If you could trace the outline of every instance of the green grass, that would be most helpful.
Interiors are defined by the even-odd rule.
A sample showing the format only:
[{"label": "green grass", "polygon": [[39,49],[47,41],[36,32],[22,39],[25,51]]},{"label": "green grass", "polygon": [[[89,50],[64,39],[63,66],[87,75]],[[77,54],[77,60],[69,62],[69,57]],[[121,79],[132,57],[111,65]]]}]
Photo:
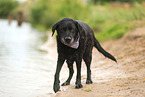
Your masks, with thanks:
[{"label": "green grass", "polygon": [[75,19],[83,21],[90,25],[93,30],[94,30],[95,34],[95,35],[99,41],[103,41],[109,39],[114,39],[122,37],[126,32],[139,26],[143,24],[142,22],[138,22],[136,21],[141,21],[145,19],[145,7],[139,3],[134,3],[133,6],[129,7],[130,8],[122,7],[110,7],[110,3],[106,3],[105,5],[93,5],[89,3],[86,2],[88,1],[81,1],[81,4],[79,0],[38,0],[38,1],[33,4],[32,3],[31,12],[31,23],[34,25],[38,25],[34,27],[36,27],[42,30],[42,29],[46,30],[47,29],[51,29],[52,26],[59,20],[65,17],[69,17]]},{"label": "green grass", "polygon": [[91,90],[89,89],[84,89],[84,92],[91,92]]},{"label": "green grass", "polygon": [[95,35],[99,41],[103,41],[104,40],[120,38],[123,35],[128,31],[132,29],[134,29],[140,25],[144,23],[140,22],[137,24],[136,25],[137,21],[142,21],[145,17],[145,8],[141,5],[135,2],[134,7],[128,8],[119,8],[112,9],[111,7],[107,6],[101,6],[93,8],[94,9],[91,16],[92,16],[91,22],[89,22],[91,26],[94,30],[96,32]]},{"label": "green grass", "polygon": [[95,34],[96,38],[100,41],[107,40],[113,38],[113,39],[120,38],[124,33],[125,35],[125,32],[129,30],[130,27],[129,24],[125,23],[114,23],[114,25],[111,21],[110,23],[104,24],[99,28],[103,31],[101,33],[97,33]]}]

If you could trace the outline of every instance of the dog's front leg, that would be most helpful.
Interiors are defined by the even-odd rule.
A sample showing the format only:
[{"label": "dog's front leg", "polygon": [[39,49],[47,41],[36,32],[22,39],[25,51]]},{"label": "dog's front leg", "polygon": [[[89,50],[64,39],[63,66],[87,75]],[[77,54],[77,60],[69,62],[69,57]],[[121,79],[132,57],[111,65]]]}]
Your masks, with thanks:
[{"label": "dog's front leg", "polygon": [[53,88],[55,93],[58,91],[59,91],[60,87],[59,82],[60,84],[59,78],[59,74],[63,64],[65,60],[66,59],[60,59],[62,58],[58,57],[57,66],[55,75],[54,84]]},{"label": "dog's front leg", "polygon": [[81,83],[81,62],[83,61],[80,60],[78,61],[76,61],[77,68],[77,72],[76,83],[75,89],[76,87],[76,89],[81,88],[83,87]]}]

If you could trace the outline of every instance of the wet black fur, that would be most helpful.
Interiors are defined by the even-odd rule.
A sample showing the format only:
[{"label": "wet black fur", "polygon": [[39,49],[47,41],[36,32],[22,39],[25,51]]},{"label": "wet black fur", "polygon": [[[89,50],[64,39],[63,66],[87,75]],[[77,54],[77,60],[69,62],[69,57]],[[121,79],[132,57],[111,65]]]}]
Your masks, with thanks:
[{"label": "wet black fur", "polygon": [[[56,29],[57,31],[57,44],[58,58],[56,71],[55,75],[54,84],[53,88],[55,92],[59,91],[60,87],[59,82],[60,84],[59,78],[59,74],[63,64],[66,61],[67,64],[69,69],[69,76],[67,80],[62,84],[62,86],[67,85],[69,85],[72,78],[74,72],[73,67],[73,63],[76,62],[77,69],[76,84],[75,88],[80,88],[82,87],[81,80],[81,68],[82,58],[86,64],[87,70],[87,77],[86,84],[90,84],[92,83],[91,76],[91,72],[90,68],[92,57],[92,50],[94,45],[98,50],[100,52],[105,56],[117,62],[115,58],[110,54],[103,49],[97,40],[94,36],[94,34],[90,26],[83,22],[75,20],[68,18],[64,18],[55,24],[52,29],[52,37]],[[75,29],[74,30],[75,35],[74,39],[76,36],[77,38],[78,32],[80,36],[79,43],[79,47],[76,49],[70,47],[65,45],[61,42],[61,37],[63,36],[59,35],[63,33],[65,36],[65,31],[62,32],[61,28],[65,26],[68,26],[69,23],[72,23]],[[73,33],[71,32],[66,32],[69,33]]]}]

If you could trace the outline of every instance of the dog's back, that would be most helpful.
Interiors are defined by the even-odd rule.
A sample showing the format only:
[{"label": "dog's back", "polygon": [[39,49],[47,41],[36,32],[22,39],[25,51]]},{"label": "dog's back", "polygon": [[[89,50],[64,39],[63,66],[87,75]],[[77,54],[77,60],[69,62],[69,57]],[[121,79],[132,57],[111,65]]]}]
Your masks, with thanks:
[{"label": "dog's back", "polygon": [[91,33],[93,33],[93,31],[89,25],[84,22],[77,20],[76,20],[83,29],[86,29],[84,30],[86,34]]},{"label": "dog's back", "polygon": [[[95,37],[93,31],[89,25],[84,22],[77,20],[77,21],[82,28],[84,29],[86,30],[84,30],[86,35],[87,35],[88,38],[91,38],[93,42],[93,44],[97,49],[98,51],[104,55],[104,56],[109,58],[115,61],[116,62],[117,62],[115,58],[110,54],[103,49],[98,41]],[[94,39],[92,39],[92,38],[93,38]]]}]

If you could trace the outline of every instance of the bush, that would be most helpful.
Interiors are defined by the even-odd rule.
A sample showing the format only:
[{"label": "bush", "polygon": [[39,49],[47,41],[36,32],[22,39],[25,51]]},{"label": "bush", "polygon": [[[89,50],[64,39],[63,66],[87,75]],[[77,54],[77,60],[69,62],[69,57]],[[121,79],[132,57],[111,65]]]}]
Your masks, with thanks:
[{"label": "bush", "polygon": [[11,0],[0,0],[0,17],[5,18],[7,17],[9,13],[10,13],[18,6],[18,2]]},{"label": "bush", "polygon": [[50,28],[54,23],[61,19],[65,17],[68,17],[76,19],[83,19],[87,18],[88,12],[90,12],[86,10],[88,10],[85,6],[85,5],[80,3],[80,1],[76,0],[46,0],[48,1],[44,0],[40,0],[34,4],[31,9],[31,20],[32,24],[40,24],[46,27],[46,28]]}]

